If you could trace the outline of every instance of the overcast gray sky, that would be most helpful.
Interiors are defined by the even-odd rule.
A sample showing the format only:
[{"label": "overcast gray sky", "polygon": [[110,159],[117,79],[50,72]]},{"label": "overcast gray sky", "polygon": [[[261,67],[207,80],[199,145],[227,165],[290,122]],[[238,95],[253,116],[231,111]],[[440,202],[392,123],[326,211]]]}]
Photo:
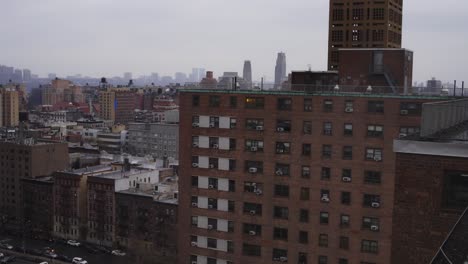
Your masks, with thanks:
[{"label": "overcast gray sky", "polygon": [[[326,70],[328,11],[328,0],[1,0],[0,47],[0,64],[30,69],[42,76],[53,71],[62,76],[79,73],[96,77],[121,75],[126,71],[131,71],[135,76],[157,72],[161,75],[172,75],[175,71],[190,72],[192,67],[204,67],[218,75],[224,71],[242,71],[243,61],[249,58],[252,62],[254,80],[264,76],[269,80],[273,80],[276,52],[286,51],[288,70],[306,70],[309,63],[313,70]],[[446,80],[468,80],[468,67],[463,64],[467,61],[468,33],[468,0],[406,0],[404,4],[404,23],[403,46],[415,52],[415,80],[425,80],[433,76]]]}]

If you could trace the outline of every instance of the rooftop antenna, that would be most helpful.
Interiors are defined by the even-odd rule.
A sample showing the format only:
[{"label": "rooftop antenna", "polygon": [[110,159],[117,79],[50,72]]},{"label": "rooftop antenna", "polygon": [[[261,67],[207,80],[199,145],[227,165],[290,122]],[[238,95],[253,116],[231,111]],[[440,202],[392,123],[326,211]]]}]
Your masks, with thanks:
[{"label": "rooftop antenna", "polygon": [[308,70],[310,73],[311,69],[311,64],[306,65],[308,66]]}]

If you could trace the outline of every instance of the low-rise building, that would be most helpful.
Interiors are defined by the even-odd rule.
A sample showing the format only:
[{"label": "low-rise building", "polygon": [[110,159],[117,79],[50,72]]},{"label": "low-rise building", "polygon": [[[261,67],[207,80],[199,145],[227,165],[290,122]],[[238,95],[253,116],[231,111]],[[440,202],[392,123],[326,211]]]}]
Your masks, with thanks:
[{"label": "low-rise building", "polygon": [[130,123],[128,127],[128,145],[127,149],[131,154],[140,156],[151,155],[157,158],[172,157],[178,160],[179,124],[155,123]]}]

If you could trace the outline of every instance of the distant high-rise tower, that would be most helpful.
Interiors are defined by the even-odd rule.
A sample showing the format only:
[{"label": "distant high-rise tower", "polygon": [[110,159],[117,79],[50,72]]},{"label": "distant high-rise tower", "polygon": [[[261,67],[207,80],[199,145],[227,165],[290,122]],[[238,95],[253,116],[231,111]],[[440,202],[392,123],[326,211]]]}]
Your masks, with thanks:
[{"label": "distant high-rise tower", "polygon": [[278,53],[275,70],[275,88],[280,88],[283,81],[286,80],[286,57],[285,53],[281,52],[279,53]]},{"label": "distant high-rise tower", "polygon": [[329,35],[328,70],[338,70],[339,66],[338,48],[400,48],[402,37],[402,0],[365,1],[358,3],[353,3],[356,1],[346,0],[330,0]]},{"label": "distant high-rise tower", "polygon": [[243,78],[248,89],[252,88],[252,70],[251,63],[249,60],[245,60],[247,61],[244,61],[243,74]]}]

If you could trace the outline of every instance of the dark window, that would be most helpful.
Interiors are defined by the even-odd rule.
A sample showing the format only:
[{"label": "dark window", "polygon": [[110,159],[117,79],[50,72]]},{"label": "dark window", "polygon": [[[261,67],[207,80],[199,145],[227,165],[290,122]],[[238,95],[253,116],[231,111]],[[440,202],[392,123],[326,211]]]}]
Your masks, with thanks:
[{"label": "dark window", "polygon": [[346,113],[352,113],[354,110],[354,105],[353,107],[354,103],[353,100],[346,100],[345,103],[344,109]]},{"label": "dark window", "polygon": [[276,163],[275,168],[275,175],[280,176],[290,176],[290,165],[288,164]]},{"label": "dark window", "polygon": [[380,223],[379,218],[369,217],[363,217],[362,222],[362,228],[364,229],[368,229],[374,231],[378,231],[380,228]]},{"label": "dark window", "polygon": [[265,101],[263,97],[247,97],[245,100],[245,107],[249,109],[263,109]]},{"label": "dark window", "polygon": [[328,235],[326,234],[320,234],[319,237],[319,246],[322,247],[328,247]]},{"label": "dark window", "polygon": [[256,140],[246,139],[245,142],[245,149],[246,151],[257,152],[263,152],[264,146],[264,142],[261,140]]},{"label": "dark window", "polygon": [[219,128],[219,117],[215,116],[210,116],[209,127],[212,128]]},{"label": "dark window", "polygon": [[302,155],[305,156],[310,156],[311,154],[311,144],[303,144],[302,147]]},{"label": "dark window", "polygon": [[312,105],[312,99],[304,99],[304,111],[309,112],[311,112],[313,110]]},{"label": "dark window", "polygon": [[229,180],[228,185],[229,183],[228,190],[229,188],[229,192],[235,192],[235,181],[233,180]]},{"label": "dark window", "polygon": [[211,229],[217,230],[217,224],[218,220],[213,218],[208,218],[208,228]]},{"label": "dark window", "polygon": [[318,264],[328,264],[328,257],[326,256],[319,256],[318,259]]},{"label": "dark window", "polygon": [[212,169],[217,169],[218,167],[218,158],[209,158],[209,168]]},{"label": "dark window", "polygon": [[273,247],[272,258],[275,261],[279,261],[286,262],[287,260],[287,250],[274,248]]},{"label": "dark window", "polygon": [[308,244],[308,232],[304,231],[299,231],[299,243],[304,244]]},{"label": "dark window", "polygon": [[443,182],[444,186],[443,193],[443,206],[447,208],[460,209],[464,209],[468,204],[468,171],[463,172],[459,171],[444,171],[444,178]]},{"label": "dark window", "polygon": [[320,212],[320,224],[328,224],[329,222],[329,213],[327,212]]},{"label": "dark window", "polygon": [[198,95],[193,95],[192,98],[192,106],[196,107],[199,106],[200,102],[200,96]]},{"label": "dark window", "polygon": [[278,98],[277,101],[277,106],[278,110],[291,110],[292,108],[292,99],[290,98]]},{"label": "dark window", "polygon": [[333,110],[333,101],[330,99],[325,99],[323,102],[323,111],[326,112],[332,112]]},{"label": "dark window", "polygon": [[345,182],[351,182],[352,178],[352,170],[350,169],[342,169],[342,181]]},{"label": "dark window", "polygon": [[274,218],[286,219],[287,221],[289,213],[289,209],[286,207],[284,207],[274,206]]},{"label": "dark window", "polygon": [[377,241],[367,240],[362,240],[361,245],[361,252],[368,253],[378,253],[378,243]]},{"label": "dark window", "polygon": [[244,213],[252,215],[262,215],[262,205],[260,204],[253,203],[249,203],[245,202],[244,204],[243,211]]},{"label": "dark window", "polygon": [[192,181],[191,182],[193,187],[198,187],[198,176],[193,176],[191,177]]},{"label": "dark window", "polygon": [[282,197],[289,197],[289,186],[285,185],[275,185],[275,189],[274,187],[275,192],[275,196]]},{"label": "dark window", "polygon": [[323,125],[323,134],[326,135],[332,135],[332,123],[330,122],[324,122]]},{"label": "dark window", "polygon": [[322,158],[329,159],[332,157],[332,145],[323,145],[322,148]]},{"label": "dark window", "polygon": [[350,205],[351,201],[351,192],[341,192],[341,203],[346,205]]},{"label": "dark window", "polygon": [[208,178],[208,180],[209,188],[214,189],[218,189],[218,178]]},{"label": "dark window", "polygon": [[261,247],[257,245],[253,245],[244,243],[243,246],[243,255],[248,256],[261,256]]},{"label": "dark window", "polygon": [[320,196],[321,202],[323,202],[328,203],[330,200],[330,191],[325,189],[321,189],[320,192]]},{"label": "dark window", "polygon": [[246,234],[253,236],[261,236],[262,230],[262,229],[261,225],[253,224],[244,223],[243,226],[243,233]]},{"label": "dark window", "polygon": [[301,252],[299,252],[298,255],[298,264],[307,264],[307,253]]},{"label": "dark window", "polygon": [[310,121],[304,121],[303,124],[303,133],[306,134],[312,134],[312,122]]},{"label": "dark window", "polygon": [[235,96],[230,96],[230,107],[233,108],[237,108],[237,97]]},{"label": "dark window", "polygon": [[193,226],[197,226],[198,224],[198,217],[196,216],[192,216],[191,219],[191,225]]},{"label": "dark window", "polygon": [[287,241],[288,239],[288,229],[284,228],[277,228],[275,227],[273,231],[273,239],[276,240],[282,240]]},{"label": "dark window", "polygon": [[244,192],[248,192],[258,194],[256,195],[261,195],[263,192],[263,184],[254,182],[244,182]]},{"label": "dark window", "polygon": [[368,125],[367,132],[367,136],[372,137],[382,137],[383,135],[383,126],[379,125]]},{"label": "dark window", "polygon": [[376,20],[384,20],[385,16],[385,9],[383,8],[374,8],[373,11],[373,19]]},{"label": "dark window", "polygon": [[365,171],[364,174],[364,183],[371,184],[380,184],[381,182],[381,172],[377,171]]},{"label": "dark window", "polygon": [[406,102],[404,102],[400,104],[400,114],[403,115],[421,115],[422,109],[422,103]]},{"label": "dark window", "polygon": [[343,227],[349,227],[350,225],[350,216],[348,215],[342,214],[340,217],[340,226]]},{"label": "dark window", "polygon": [[302,166],[301,175],[302,178],[310,178],[310,167],[308,166]]},{"label": "dark window", "polygon": [[309,211],[306,209],[300,209],[299,216],[300,223],[301,222],[305,223],[309,222]]},{"label": "dark window", "polygon": [[276,128],[277,132],[285,133],[287,132],[291,132],[291,121],[289,120],[277,120],[277,123]]},{"label": "dark window", "polygon": [[344,126],[344,135],[347,136],[352,136],[353,134],[353,125],[350,123],[345,123]]},{"label": "dark window", "polygon": [[213,238],[207,238],[207,247],[210,248],[217,248],[217,240]]},{"label": "dark window", "polygon": [[331,174],[331,169],[327,167],[322,167],[321,172],[321,179],[324,180],[330,180]]},{"label": "dark window", "polygon": [[352,146],[344,146],[343,149],[343,159],[346,160],[352,160],[353,156]]},{"label": "dark window", "polygon": [[291,143],[289,142],[276,142],[276,154],[288,154],[290,153],[290,149]]},{"label": "dark window", "polygon": [[217,264],[217,259],[213,258],[207,258],[207,264]]},{"label": "dark window", "polygon": [[369,207],[378,208],[380,207],[381,200],[379,195],[368,194],[364,194],[363,197],[363,204],[365,207]]},{"label": "dark window", "polygon": [[349,239],[348,237],[340,236],[339,239],[339,248],[342,249],[348,250],[349,248]]},{"label": "dark window", "polygon": [[368,112],[373,113],[384,113],[384,102],[382,101],[369,101],[368,104]]},{"label": "dark window", "polygon": [[256,119],[248,118],[250,119],[246,119],[246,129],[251,130],[263,131],[264,129],[264,120],[262,119]]},{"label": "dark window", "polygon": [[301,187],[300,194],[300,200],[309,200],[310,196],[310,189],[306,187]]},{"label": "dark window", "polygon": [[338,264],[348,264],[348,260],[343,258],[340,258],[338,262]]},{"label": "dark window", "polygon": [[261,161],[254,161],[246,160],[245,163],[245,171],[253,174],[258,173],[263,173],[263,162]]},{"label": "dark window", "polygon": [[217,209],[217,199],[213,198],[208,198],[208,209]]},{"label": "dark window", "polygon": [[220,105],[220,97],[216,95],[213,95],[209,96],[209,106],[212,107],[219,107]]}]

